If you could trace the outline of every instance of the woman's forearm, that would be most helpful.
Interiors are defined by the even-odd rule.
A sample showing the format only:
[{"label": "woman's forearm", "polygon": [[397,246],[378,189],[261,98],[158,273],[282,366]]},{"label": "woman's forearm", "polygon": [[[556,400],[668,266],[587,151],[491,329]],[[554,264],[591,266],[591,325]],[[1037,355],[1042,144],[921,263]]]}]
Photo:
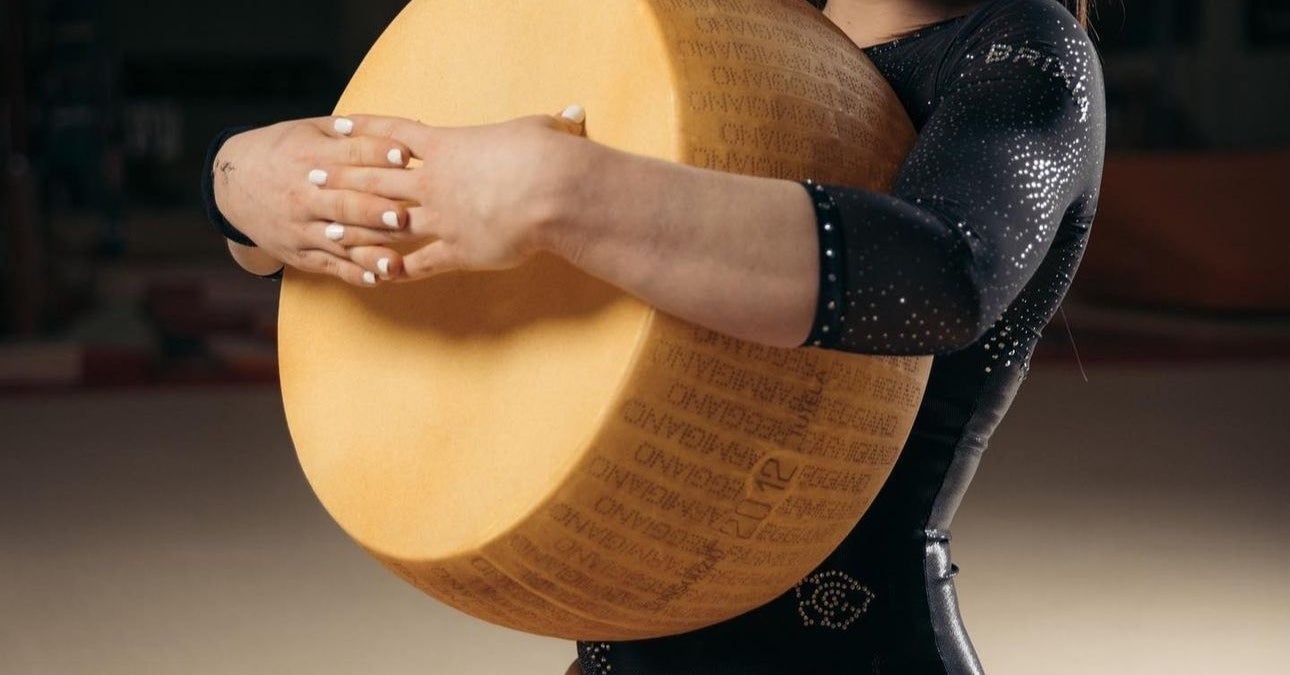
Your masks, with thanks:
[{"label": "woman's forearm", "polygon": [[619,287],[673,316],[746,340],[779,347],[798,347],[810,333],[819,291],[819,243],[813,206],[801,184],[790,181],[727,174],[625,153],[598,144],[582,142],[573,163],[554,218],[543,230],[543,245],[589,273]]}]

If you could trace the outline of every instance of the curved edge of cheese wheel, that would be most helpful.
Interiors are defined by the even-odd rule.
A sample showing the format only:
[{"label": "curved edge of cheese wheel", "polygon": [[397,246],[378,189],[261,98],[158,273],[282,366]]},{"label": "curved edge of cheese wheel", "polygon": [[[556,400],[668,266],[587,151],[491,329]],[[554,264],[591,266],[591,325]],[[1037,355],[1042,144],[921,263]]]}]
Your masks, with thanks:
[{"label": "curved edge of cheese wheel", "polygon": [[[653,338],[656,317],[660,310],[643,302],[638,298],[632,298],[647,307],[625,368],[623,376],[596,416],[580,446],[581,452],[570,455],[570,460],[555,473],[562,479],[552,482],[552,487],[535,505],[534,514],[554,501],[568,480],[591,453],[594,445],[608,426],[607,421],[618,411],[625,394],[633,383],[633,376],[642,360],[645,348]],[[642,41],[653,46],[657,62],[666,64],[666,89],[670,94],[671,106],[668,112],[673,121],[670,147],[660,157],[666,160],[680,162],[685,144],[681,130],[683,116],[679,99],[676,95],[680,78],[680,74],[674,59],[670,58],[668,50],[662,48],[667,39],[663,31],[657,0],[631,0],[648,20],[641,30],[647,34]],[[523,526],[527,519],[514,524],[513,531]]]},{"label": "curved edge of cheese wheel", "polygon": [[[549,528],[548,513],[555,507],[578,509],[574,494],[579,493],[575,474],[584,473],[587,465],[604,458],[593,450],[606,437],[622,430],[609,422],[611,416],[619,413],[629,395],[637,392],[648,373],[638,366],[663,329],[660,323],[685,323],[654,308],[648,315],[621,386],[606,404],[603,417],[590,435],[588,450],[565,467],[565,480],[555,483],[550,493],[533,509],[532,514],[490,541],[476,556],[492,573],[493,585],[481,596],[455,597],[431,591],[413,581],[414,585],[467,614],[518,630],[555,638],[575,640],[637,640],[679,634],[724,621],[734,614],[725,610],[703,621],[679,618],[638,608],[634,610],[596,597],[599,592],[610,590],[631,594],[627,589],[594,589],[595,579],[584,579],[587,589],[575,585],[564,587],[533,567],[533,562],[518,555],[507,555],[506,550],[519,540],[536,547],[534,531]],[[415,577],[406,572],[406,562],[401,565],[369,549],[391,569],[411,582]],[[511,589],[502,605],[495,605],[486,600],[498,591],[498,585]],[[456,558],[440,562],[445,566],[460,567],[463,561]],[[534,606],[550,613],[544,620],[533,612]],[[522,611],[513,611],[516,602],[527,605]],[[566,573],[579,574],[578,570],[567,568]],[[608,620],[607,615],[617,616],[618,621]]]},{"label": "curved edge of cheese wheel", "polygon": [[[551,488],[535,502],[528,518],[521,519],[491,539],[483,548],[496,545],[532,526],[551,505],[559,502],[561,492],[578,471],[594,454],[593,448],[610,426],[608,422],[619,410],[626,395],[631,389],[647,347],[655,337],[655,327],[660,310],[633,297],[647,307],[622,377],[595,417],[580,447],[581,451],[570,455],[566,463],[553,472],[556,479],[551,482]],[[461,611],[511,628],[549,637],[574,640],[626,640],[643,639],[682,632],[695,628],[692,624],[677,624],[672,628],[648,630],[603,621],[585,616],[553,597],[559,593],[555,588],[544,592],[507,575],[510,582],[523,589],[523,594],[531,598],[540,598],[559,614],[576,616],[579,620],[562,624],[561,631],[549,631],[550,621],[533,622],[511,616],[502,616],[487,604],[466,602],[471,608],[456,607]],[[641,30],[649,34],[642,37],[642,42],[652,46],[657,63],[666,63],[666,86],[671,104],[667,111],[673,120],[670,146],[654,156],[671,161],[681,161],[686,144],[681,130],[683,113],[677,93],[680,75],[677,63],[662,46],[666,43],[657,0],[631,0],[646,20]],[[430,592],[446,604],[457,606],[456,602]],[[411,577],[400,573],[407,580]]]},{"label": "curved edge of cheese wheel", "polygon": [[[368,553],[389,570],[412,586],[443,603],[471,617],[513,629],[554,638],[576,640],[588,635],[601,635],[608,639],[639,639],[647,636],[625,627],[609,624],[553,604],[548,598],[512,575],[503,573],[487,556],[479,555],[468,558],[455,558],[439,563],[401,560],[364,547]],[[559,631],[548,630],[551,625],[561,626]]]},{"label": "curved edge of cheese wheel", "polygon": [[[557,497],[559,491],[591,452],[591,448],[607,426],[606,422],[614,415],[633,380],[632,376],[643,358],[644,351],[654,334],[653,328],[659,309],[619,289],[626,298],[643,306],[644,310],[633,345],[616,386],[595,415],[579,447],[581,451],[568,454],[567,462],[552,471],[551,489],[534,499],[530,513],[537,514]],[[681,161],[684,141],[680,132],[682,119],[679,100],[674,94],[678,90],[679,72],[673,59],[669,58],[669,51],[663,47],[667,42],[661,22],[657,0],[626,0],[633,4],[644,21],[635,46],[646,46],[652,53],[653,63],[667,63],[666,77],[662,79],[662,93],[668,95],[672,103],[669,114],[673,122],[669,149],[654,156],[671,161]],[[529,519],[525,518],[514,522],[511,527],[499,531],[484,543],[484,547],[520,530]],[[635,637],[649,637],[643,633]]]}]

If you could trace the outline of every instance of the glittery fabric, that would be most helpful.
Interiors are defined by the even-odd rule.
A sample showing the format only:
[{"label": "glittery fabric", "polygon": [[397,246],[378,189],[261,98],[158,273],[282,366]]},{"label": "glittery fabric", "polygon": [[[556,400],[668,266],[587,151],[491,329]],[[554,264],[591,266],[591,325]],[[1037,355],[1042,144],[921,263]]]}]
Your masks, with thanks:
[{"label": "glittery fabric", "polygon": [[811,333],[806,340],[806,345],[820,347],[826,343],[833,344],[840,328],[845,304],[843,267],[845,244],[837,205],[832,195],[826,187],[808,179],[803,184],[812,198],[817,220],[820,277],[815,322]]},{"label": "glittery fabric", "polygon": [[[986,0],[969,14],[865,50],[897,92],[919,131],[919,140],[899,173],[891,196],[832,186],[804,186],[817,201],[822,245],[828,246],[824,224],[839,227],[838,288],[829,288],[824,273],[815,327],[807,344],[862,354],[936,354],[926,396],[903,454],[873,505],[841,546],[795,588],[755,611],[693,633],[651,640],[578,645],[584,675],[756,675],[976,673],[983,672],[958,613],[949,525],[988,441],[1019,388],[1038,337],[1063,298],[1083,252],[1096,205],[1104,148],[1104,101],[1100,66],[1090,41],[1067,10],[1054,0]],[[821,209],[820,191],[833,202]]]}]

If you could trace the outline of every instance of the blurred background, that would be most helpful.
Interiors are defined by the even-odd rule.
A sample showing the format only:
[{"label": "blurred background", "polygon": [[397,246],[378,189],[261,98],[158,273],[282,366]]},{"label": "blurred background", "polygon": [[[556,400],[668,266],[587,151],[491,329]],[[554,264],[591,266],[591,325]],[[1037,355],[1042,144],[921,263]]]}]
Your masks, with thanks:
[{"label": "blurred background", "polygon": [[[404,3],[394,0],[297,0],[160,3],[137,0],[6,0],[0,7],[0,646],[0,673],[563,673],[573,646],[489,627],[445,609],[380,570],[333,527],[298,474],[277,395],[274,332],[277,286],[240,273],[202,214],[197,186],[208,139],[223,127],[327,114],[368,47]],[[1282,203],[1290,156],[1290,0],[1106,0],[1094,21],[1107,77],[1111,142],[1101,207],[1088,254],[1067,302],[1039,348],[1028,383],[994,441],[957,522],[955,551],[965,614],[989,673],[1282,673],[1287,669],[1279,649],[1290,632],[1290,587],[1281,576],[1290,519],[1290,220]]]}]

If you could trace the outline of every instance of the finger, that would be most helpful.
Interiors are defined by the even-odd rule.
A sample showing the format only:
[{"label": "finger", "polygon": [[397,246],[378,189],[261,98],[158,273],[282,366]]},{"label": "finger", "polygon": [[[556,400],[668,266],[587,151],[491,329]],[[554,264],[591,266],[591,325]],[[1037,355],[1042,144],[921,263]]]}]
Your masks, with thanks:
[{"label": "finger", "polygon": [[343,256],[346,248],[357,246],[390,246],[413,239],[414,235],[406,231],[384,231],[361,227],[353,227],[337,222],[319,223],[308,224],[308,245],[300,248],[320,248]]},{"label": "finger", "polygon": [[[335,236],[339,234],[343,238],[345,227],[336,223],[314,221],[302,225],[294,241],[288,243],[283,257],[294,266],[298,266],[292,256],[299,257],[304,251],[318,250],[340,258],[347,258],[347,249]],[[341,230],[336,230],[333,226],[337,226]]]},{"label": "finger", "polygon": [[585,109],[580,104],[572,104],[567,107],[559,114],[554,117],[557,127],[569,133],[579,136],[585,136],[585,124],[586,116]]},{"label": "finger", "polygon": [[337,277],[348,284],[363,288],[370,288],[379,284],[380,280],[374,271],[368,270],[353,261],[324,250],[312,249],[299,252],[296,258],[294,266],[305,271]]},{"label": "finger", "polygon": [[349,259],[367,270],[376,273],[379,279],[388,280],[401,276],[403,272],[403,257],[396,251],[387,247],[377,246],[356,246],[349,249]]},{"label": "finger", "polygon": [[[352,190],[399,200],[417,201],[417,172],[399,168],[351,167],[334,167],[322,177],[322,185],[330,189]],[[317,185],[316,175],[311,174],[310,180]]]},{"label": "finger", "polygon": [[414,206],[407,209],[407,231],[417,237],[424,237],[431,236],[444,239],[444,233],[439,226],[439,221],[434,211],[422,206]]},{"label": "finger", "polygon": [[340,116],[328,116],[326,117],[319,117],[306,120],[320,132],[327,136],[336,137],[348,136],[352,134],[354,125],[348,118]]},{"label": "finger", "polygon": [[462,269],[448,244],[441,240],[437,240],[403,257],[404,274],[399,280],[417,280],[455,270]]},{"label": "finger", "polygon": [[580,667],[580,662],[576,659],[569,667],[565,674],[566,675],[582,675],[582,671]]},{"label": "finger", "polygon": [[317,118],[312,120],[320,131],[330,136],[337,137],[347,137],[352,135],[354,128],[354,122],[347,117],[343,116],[330,116]]},{"label": "finger", "polygon": [[405,145],[396,141],[369,136],[344,138],[327,145],[326,151],[318,156],[317,161],[333,163],[339,165],[403,168],[407,165],[410,153]]},{"label": "finger", "polygon": [[409,221],[407,206],[400,202],[363,191],[340,189],[319,190],[307,198],[308,217],[329,222],[339,222],[351,226],[386,231],[396,231],[405,229]]},{"label": "finger", "polygon": [[433,128],[414,120],[404,118],[368,115],[352,115],[347,117],[354,123],[353,134],[392,140],[402,144],[410,149],[414,157],[425,159],[422,155],[431,138]]}]

